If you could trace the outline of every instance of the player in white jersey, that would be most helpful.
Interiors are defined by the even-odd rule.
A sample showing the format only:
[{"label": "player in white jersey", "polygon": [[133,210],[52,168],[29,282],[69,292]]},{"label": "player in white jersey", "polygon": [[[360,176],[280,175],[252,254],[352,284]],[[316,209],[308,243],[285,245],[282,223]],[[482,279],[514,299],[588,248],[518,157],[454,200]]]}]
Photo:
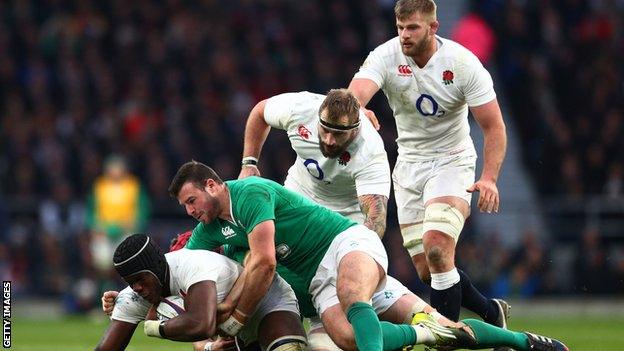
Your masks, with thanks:
[{"label": "player in white jersey", "polygon": [[229,258],[210,251],[182,249],[165,255],[154,241],[144,234],[136,234],[127,238],[118,246],[113,260],[117,271],[130,286],[122,291],[116,299],[109,327],[95,350],[118,350],[126,347],[138,323],[145,319],[151,306],[159,303],[164,296],[178,295],[184,298],[184,312],[166,321],[146,320],[144,326],[145,335],[179,341],[199,341],[213,336],[219,330],[230,335],[237,335],[245,345],[257,340],[264,350],[303,350],[306,344],[305,333],[301,324],[296,299],[293,291],[283,279],[276,277],[269,290],[245,326],[238,325],[226,316],[218,316],[226,320],[217,326],[217,304],[221,303],[231,291],[243,270],[239,264]]},{"label": "player in white jersey", "polygon": [[[284,186],[375,230],[381,238],[385,231],[387,202],[390,190],[390,172],[383,141],[370,122],[359,110],[359,106],[354,96],[344,89],[333,89],[326,96],[307,92],[284,93],[259,102],[252,110],[248,118],[245,134],[243,166],[239,178],[260,174],[255,162],[245,165],[245,160],[257,161],[266,138],[271,127],[286,131],[293,149],[297,155],[295,162],[290,168]],[[373,305],[380,319],[395,323],[409,323],[414,313],[422,311],[426,304],[398,281],[388,275],[386,286],[383,290],[373,295]],[[310,323],[309,346],[310,350],[339,350],[325,332],[319,317],[311,317]],[[339,122],[329,110],[340,110],[351,115],[346,119]],[[349,321],[337,316],[329,319],[345,324]],[[341,129],[333,130],[326,125],[337,124]],[[334,136],[335,132],[348,135]],[[350,106],[336,109],[337,105]],[[328,152],[326,144],[333,148]],[[349,125],[356,126],[348,130]]]},{"label": "player in white jersey", "polygon": [[[398,36],[379,46],[371,52],[351,82],[349,88],[364,107],[379,89],[383,90],[393,111],[397,124],[399,156],[393,174],[399,221],[404,243],[422,280],[432,282],[431,304],[447,317],[458,320],[460,304],[478,313],[484,320],[505,327],[507,305],[503,301],[485,298],[475,289],[466,275],[455,267],[455,246],[470,209],[471,192],[480,191],[478,206],[482,212],[497,212],[499,208],[499,196],[496,184],[506,148],[505,127],[489,73],[471,52],[455,42],[437,36],[436,4],[431,0],[399,0],[395,7]],[[467,117],[469,109],[484,132],[484,166],[480,179],[474,183],[476,153],[469,132]]]}]

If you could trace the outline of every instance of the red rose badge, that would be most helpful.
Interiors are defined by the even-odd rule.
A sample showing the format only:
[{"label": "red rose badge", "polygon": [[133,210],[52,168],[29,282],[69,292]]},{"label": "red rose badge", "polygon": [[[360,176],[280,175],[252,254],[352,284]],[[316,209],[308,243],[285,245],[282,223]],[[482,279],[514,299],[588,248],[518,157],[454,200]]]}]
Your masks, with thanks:
[{"label": "red rose badge", "polygon": [[346,151],[340,156],[339,160],[339,164],[346,166],[349,161],[350,161],[351,157],[350,153],[347,151]]},{"label": "red rose badge", "polygon": [[454,76],[454,74],[453,72],[449,70],[445,70],[442,75],[444,85],[448,85],[453,83]]}]

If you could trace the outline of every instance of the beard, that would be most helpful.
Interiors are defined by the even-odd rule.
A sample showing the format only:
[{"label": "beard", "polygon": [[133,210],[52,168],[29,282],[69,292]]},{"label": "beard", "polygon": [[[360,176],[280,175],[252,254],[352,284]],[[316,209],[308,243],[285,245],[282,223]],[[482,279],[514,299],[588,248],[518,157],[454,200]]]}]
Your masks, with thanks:
[{"label": "beard", "polygon": [[338,157],[343,154],[346,149],[346,147],[330,147],[325,144],[321,142],[320,141],[319,146],[321,151],[324,157],[333,159]]},{"label": "beard", "polygon": [[202,212],[199,217],[195,219],[205,224],[211,223],[221,212],[221,207],[219,202],[216,197],[209,196],[207,201],[210,205],[208,209]]},{"label": "beard", "polygon": [[413,45],[411,47],[407,48],[402,45],[401,47],[402,51],[406,56],[413,57],[418,56],[426,52],[429,48],[432,39],[428,32],[423,38],[418,41],[414,42],[409,42]]}]

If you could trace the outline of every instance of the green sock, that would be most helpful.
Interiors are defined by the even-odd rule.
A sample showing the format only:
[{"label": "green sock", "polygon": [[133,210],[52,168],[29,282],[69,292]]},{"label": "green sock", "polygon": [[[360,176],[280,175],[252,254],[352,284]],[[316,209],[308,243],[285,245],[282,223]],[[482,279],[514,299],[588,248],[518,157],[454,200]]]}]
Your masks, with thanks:
[{"label": "green sock", "polygon": [[472,319],[466,319],[461,321],[469,326],[473,331],[477,340],[479,348],[490,348],[504,346],[510,347],[520,351],[528,351],[528,340],[525,334],[504,329],[484,322],[480,320]]},{"label": "green sock", "polygon": [[383,334],[383,351],[390,351],[400,349],[404,346],[414,345],[416,342],[416,332],[411,325],[401,324],[394,324],[380,320],[381,329]]},{"label": "green sock", "polygon": [[347,318],[354,330],[356,344],[359,350],[369,350],[373,351],[377,350],[381,351],[383,348],[383,344],[382,331],[379,320],[374,310],[371,305],[363,302],[354,302],[349,308],[347,312]]}]

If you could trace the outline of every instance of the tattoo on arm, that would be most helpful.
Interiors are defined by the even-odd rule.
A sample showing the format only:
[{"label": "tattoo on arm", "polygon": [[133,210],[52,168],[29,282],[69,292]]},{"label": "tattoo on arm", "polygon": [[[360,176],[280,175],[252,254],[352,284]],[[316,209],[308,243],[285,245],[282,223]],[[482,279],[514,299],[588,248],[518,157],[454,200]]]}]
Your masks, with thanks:
[{"label": "tattoo on arm", "polygon": [[370,229],[374,231],[382,238],[385,232],[386,226],[387,207],[388,197],[382,195],[373,194],[369,195],[363,195],[358,197],[358,198],[362,212],[365,216],[365,220],[363,224]]}]

